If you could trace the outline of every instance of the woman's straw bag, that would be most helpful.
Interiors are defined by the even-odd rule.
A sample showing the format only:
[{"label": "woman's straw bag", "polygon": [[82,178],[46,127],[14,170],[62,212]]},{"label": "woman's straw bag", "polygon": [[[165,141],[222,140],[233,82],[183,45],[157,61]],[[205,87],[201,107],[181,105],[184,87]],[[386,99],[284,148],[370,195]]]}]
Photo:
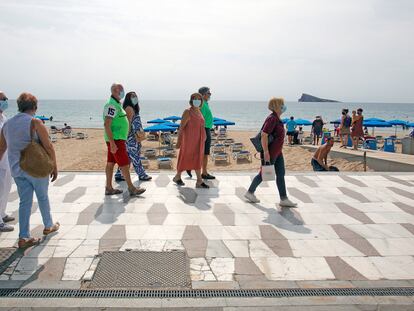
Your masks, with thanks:
[{"label": "woman's straw bag", "polygon": [[35,141],[33,131],[34,133],[34,129],[33,122],[32,120],[31,129],[31,141],[21,152],[20,165],[21,169],[31,176],[37,178],[43,178],[48,177],[52,173],[54,166],[53,161],[49,155],[41,144]]}]

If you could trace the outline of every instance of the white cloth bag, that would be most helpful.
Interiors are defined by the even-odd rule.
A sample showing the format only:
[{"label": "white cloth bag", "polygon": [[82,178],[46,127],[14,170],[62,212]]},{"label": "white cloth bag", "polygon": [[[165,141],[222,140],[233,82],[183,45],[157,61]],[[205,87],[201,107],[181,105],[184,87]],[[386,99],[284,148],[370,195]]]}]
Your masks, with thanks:
[{"label": "white cloth bag", "polygon": [[275,180],[275,170],[274,165],[270,165],[272,164],[268,165],[263,165],[261,168],[261,172],[262,180],[265,181],[270,181]]}]

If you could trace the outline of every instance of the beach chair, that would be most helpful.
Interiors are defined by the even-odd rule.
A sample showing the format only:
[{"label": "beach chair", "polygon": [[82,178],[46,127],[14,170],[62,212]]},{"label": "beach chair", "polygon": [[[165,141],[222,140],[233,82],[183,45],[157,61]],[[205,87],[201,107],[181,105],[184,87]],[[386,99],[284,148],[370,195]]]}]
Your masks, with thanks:
[{"label": "beach chair", "polygon": [[172,148],[166,148],[168,149],[164,149],[163,152],[163,156],[166,157],[174,157],[176,154],[176,150]]},{"label": "beach chair", "polygon": [[52,132],[49,136],[50,139],[52,143],[56,143],[57,141],[57,137],[56,133],[53,134]]},{"label": "beach chair", "polygon": [[154,158],[156,157],[157,151],[154,149],[146,149],[144,152],[144,156],[148,158]]},{"label": "beach chair", "polygon": [[227,129],[222,127],[219,129],[219,136],[223,136],[227,137]]},{"label": "beach chair", "polygon": [[230,149],[231,153],[235,153],[243,150],[243,143],[234,143],[230,145]]},{"label": "beach chair", "polygon": [[58,130],[55,128],[50,128],[49,133],[52,134],[57,134]]},{"label": "beach chair", "polygon": [[172,169],[172,162],[171,158],[167,157],[162,157],[164,158],[158,158],[157,161],[159,170],[160,169]]},{"label": "beach chair", "polygon": [[146,169],[148,169],[150,165],[150,162],[148,158],[146,157],[140,157],[141,162],[142,166]]},{"label": "beach chair", "polygon": [[72,129],[69,129],[67,128],[62,130],[63,137],[64,139],[68,139],[72,138]]},{"label": "beach chair", "polygon": [[241,151],[233,153],[233,157],[236,161],[237,162],[241,160],[246,160],[251,163],[252,161],[252,157],[250,151],[246,150],[241,150]]},{"label": "beach chair", "polygon": [[81,140],[89,138],[87,137],[89,136],[85,133],[79,132],[77,133],[76,134],[76,139],[80,139]]},{"label": "beach chair", "polygon": [[213,153],[212,158],[215,164],[220,163],[230,164],[230,159],[229,155],[225,152],[215,152],[217,153]]},{"label": "beach chair", "polygon": [[212,149],[213,153],[224,152],[225,152],[225,150],[226,146],[223,144],[217,144],[213,146]]},{"label": "beach chair", "polygon": [[147,140],[150,141],[157,141],[158,139],[158,135],[156,133],[152,133],[150,132],[147,136]]}]

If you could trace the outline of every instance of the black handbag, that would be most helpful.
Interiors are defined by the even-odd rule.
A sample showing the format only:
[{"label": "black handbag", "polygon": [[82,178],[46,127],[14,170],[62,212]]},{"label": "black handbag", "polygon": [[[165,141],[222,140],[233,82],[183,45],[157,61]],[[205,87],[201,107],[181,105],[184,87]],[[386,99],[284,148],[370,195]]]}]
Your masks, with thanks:
[{"label": "black handbag", "polygon": [[[250,138],[250,140],[255,148],[257,152],[263,152],[263,150],[261,140],[262,130],[260,130],[258,134],[254,137]],[[274,138],[273,135],[269,134],[268,135],[268,145],[269,145],[273,142]]]}]

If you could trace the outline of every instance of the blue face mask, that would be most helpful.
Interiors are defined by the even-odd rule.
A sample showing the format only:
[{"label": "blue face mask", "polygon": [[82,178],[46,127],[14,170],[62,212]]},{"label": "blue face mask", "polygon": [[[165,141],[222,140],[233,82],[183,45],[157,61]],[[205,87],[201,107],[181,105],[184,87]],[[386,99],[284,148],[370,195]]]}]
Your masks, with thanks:
[{"label": "blue face mask", "polygon": [[121,99],[124,98],[125,94],[123,90],[122,90],[119,95]]},{"label": "blue face mask", "polygon": [[135,105],[139,104],[138,103],[138,98],[136,97],[131,97],[131,102]]},{"label": "blue face mask", "polygon": [[194,99],[193,101],[193,105],[194,107],[198,107],[198,109],[201,105],[201,100],[198,100]]},{"label": "blue face mask", "polygon": [[285,113],[287,109],[287,106],[285,105],[283,105],[281,111],[283,113]]},{"label": "blue face mask", "polygon": [[0,110],[3,111],[7,110],[8,106],[8,101],[7,99],[5,100],[0,100]]}]

